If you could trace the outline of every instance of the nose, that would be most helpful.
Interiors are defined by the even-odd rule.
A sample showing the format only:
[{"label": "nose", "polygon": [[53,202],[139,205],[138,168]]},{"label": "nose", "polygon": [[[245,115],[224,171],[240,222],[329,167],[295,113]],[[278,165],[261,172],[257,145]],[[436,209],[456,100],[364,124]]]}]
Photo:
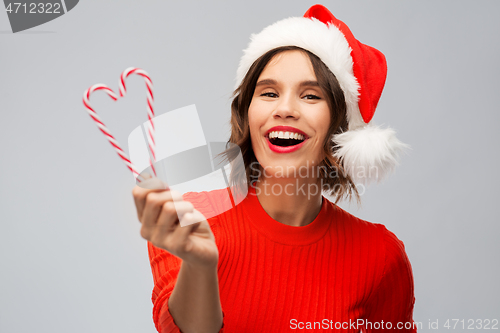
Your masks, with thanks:
[{"label": "nose", "polygon": [[280,118],[284,119],[289,118],[293,118],[298,119],[300,116],[296,102],[292,95],[293,94],[282,94],[279,99],[275,109],[272,114],[273,118]]}]

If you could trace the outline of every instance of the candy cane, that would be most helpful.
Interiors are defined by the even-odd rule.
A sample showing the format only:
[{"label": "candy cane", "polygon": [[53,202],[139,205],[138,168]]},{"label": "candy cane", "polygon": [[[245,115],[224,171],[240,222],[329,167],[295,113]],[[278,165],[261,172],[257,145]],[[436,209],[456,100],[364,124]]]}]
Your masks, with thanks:
[{"label": "candy cane", "polygon": [[[83,96],[83,102],[89,113],[89,114],[103,134],[107,137],[108,140],[125,163],[128,168],[136,175],[138,180],[141,182],[145,180],[139,173],[136,168],[132,163],[127,155],[123,150],[99,117],[90,105],[89,100],[91,94],[95,91],[102,90],[108,94],[115,101],[119,98],[110,88],[103,84],[95,84],[86,91]],[[135,68],[128,68],[122,73],[119,85],[120,85],[120,98],[126,95],[125,80],[128,75],[135,73],[144,77],[146,82],[148,93],[148,107],[149,105],[148,117],[149,121],[148,126],[148,140],[153,160],[150,159],[150,164],[155,177],[156,173],[153,164],[155,160],[155,156],[154,125],[152,121],[154,117],[153,105],[152,82],[147,73],[141,69]]]},{"label": "candy cane", "polygon": [[148,110],[148,133],[147,137],[149,146],[153,160],[152,162],[150,158],[150,164],[153,172],[156,177],[156,172],[153,165],[154,161],[156,161],[156,157],[155,153],[156,149],[154,137],[155,131],[154,125],[152,119],[155,117],[153,107],[153,103],[154,99],[152,89],[152,82],[148,74],[144,70],[137,68],[129,67],[122,73],[119,85],[120,96],[123,97],[126,95],[125,79],[132,74],[137,74],[142,76],[145,80],[147,88],[148,96],[147,94]]}]

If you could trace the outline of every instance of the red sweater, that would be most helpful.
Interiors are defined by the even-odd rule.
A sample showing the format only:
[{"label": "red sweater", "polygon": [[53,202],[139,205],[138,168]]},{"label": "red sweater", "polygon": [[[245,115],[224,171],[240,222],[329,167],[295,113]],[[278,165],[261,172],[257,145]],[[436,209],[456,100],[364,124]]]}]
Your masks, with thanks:
[{"label": "red sweater", "polygon": [[[207,219],[214,234],[219,251],[218,276],[221,302],[224,318],[222,332],[229,333],[282,332],[339,330],[343,332],[374,332],[395,331],[416,332],[413,323],[414,290],[412,270],[402,242],[382,224],[368,222],[355,217],[323,197],[322,208],[312,223],[301,227],[288,226],[271,218],[260,205],[254,188],[250,186],[248,196],[235,207],[231,206],[226,189],[203,192],[189,192],[182,197],[206,216],[213,216],[213,210],[223,211],[228,203],[232,208],[219,215]],[[180,332],[168,310],[167,301],[173,291],[181,263],[181,259],[148,243],[148,250],[154,281],[152,296],[153,308],[153,320],[158,332]]]}]

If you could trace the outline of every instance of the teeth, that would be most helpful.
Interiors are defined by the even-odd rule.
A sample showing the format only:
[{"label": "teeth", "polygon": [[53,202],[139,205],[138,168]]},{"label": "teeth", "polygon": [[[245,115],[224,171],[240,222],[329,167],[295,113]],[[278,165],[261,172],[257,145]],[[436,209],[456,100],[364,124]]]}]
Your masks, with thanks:
[{"label": "teeth", "polygon": [[291,139],[302,140],[306,139],[305,138],[304,136],[298,133],[290,132],[277,131],[273,131],[269,133],[269,138]]}]

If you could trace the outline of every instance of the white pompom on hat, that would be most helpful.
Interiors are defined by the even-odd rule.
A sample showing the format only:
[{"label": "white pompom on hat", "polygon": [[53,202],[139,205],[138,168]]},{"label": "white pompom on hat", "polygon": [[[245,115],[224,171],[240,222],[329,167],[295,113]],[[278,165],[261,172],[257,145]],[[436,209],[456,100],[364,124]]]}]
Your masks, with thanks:
[{"label": "white pompom on hat", "polygon": [[375,181],[379,182],[395,169],[398,164],[398,154],[409,146],[401,142],[396,138],[394,130],[380,128],[371,122],[385,83],[387,72],[386,58],[381,52],[374,48],[359,42],[344,23],[336,18],[326,7],[318,4],[309,8],[303,17],[292,17],[281,20],[263,29],[260,33],[251,35],[251,40],[242,57],[237,71],[236,88],[239,87],[252,64],[262,55],[275,48],[285,46],[296,46],[309,51],[319,57],[336,77],[345,97],[347,109],[348,130],[333,137],[336,149],[334,156],[338,158],[354,182],[366,184]]}]

